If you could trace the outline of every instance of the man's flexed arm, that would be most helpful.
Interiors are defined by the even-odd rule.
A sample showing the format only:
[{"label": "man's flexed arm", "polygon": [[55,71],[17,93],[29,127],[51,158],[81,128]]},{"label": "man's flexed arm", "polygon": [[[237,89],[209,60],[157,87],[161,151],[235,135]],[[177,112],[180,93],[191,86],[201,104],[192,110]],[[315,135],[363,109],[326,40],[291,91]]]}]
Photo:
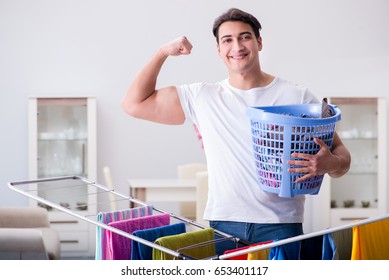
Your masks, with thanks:
[{"label": "man's flexed arm", "polygon": [[170,56],[186,55],[191,53],[192,46],[185,36],[179,38],[166,44],[160,48],[142,70],[136,75],[129,88],[122,102],[122,108],[130,115],[134,117],[151,121],[168,124],[183,124],[185,117],[179,99],[177,91],[175,86],[171,86],[159,89],[156,89],[157,79],[161,69],[166,59]]}]

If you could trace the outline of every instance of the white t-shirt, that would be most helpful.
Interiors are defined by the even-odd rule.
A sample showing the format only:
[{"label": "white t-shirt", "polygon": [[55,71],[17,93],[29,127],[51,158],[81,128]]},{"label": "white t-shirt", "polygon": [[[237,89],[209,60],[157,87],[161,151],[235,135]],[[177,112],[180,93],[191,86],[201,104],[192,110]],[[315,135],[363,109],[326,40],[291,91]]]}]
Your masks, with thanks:
[{"label": "white t-shirt", "polygon": [[301,195],[290,198],[282,198],[277,195],[260,190],[257,178],[252,147],[250,122],[245,110],[251,106],[262,106],[310,103],[319,103],[318,99],[305,88],[298,86],[280,78],[275,78],[269,86],[245,90],[241,90],[231,86],[228,79],[213,84],[209,83],[199,83],[177,86],[181,103],[187,119],[191,119],[197,126],[202,137],[208,168],[208,180],[209,184],[208,199],[204,215],[204,220],[233,221],[259,223],[302,223],[305,197]]}]

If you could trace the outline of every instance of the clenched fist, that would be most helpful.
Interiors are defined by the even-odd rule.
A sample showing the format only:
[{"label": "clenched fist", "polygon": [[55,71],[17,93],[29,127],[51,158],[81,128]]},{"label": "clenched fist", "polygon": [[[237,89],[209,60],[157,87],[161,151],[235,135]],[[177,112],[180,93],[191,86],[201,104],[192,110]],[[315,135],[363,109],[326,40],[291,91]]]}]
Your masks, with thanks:
[{"label": "clenched fist", "polygon": [[160,50],[164,55],[169,56],[173,56],[186,55],[190,54],[193,47],[191,43],[189,41],[185,36],[182,36],[164,45],[160,48]]}]

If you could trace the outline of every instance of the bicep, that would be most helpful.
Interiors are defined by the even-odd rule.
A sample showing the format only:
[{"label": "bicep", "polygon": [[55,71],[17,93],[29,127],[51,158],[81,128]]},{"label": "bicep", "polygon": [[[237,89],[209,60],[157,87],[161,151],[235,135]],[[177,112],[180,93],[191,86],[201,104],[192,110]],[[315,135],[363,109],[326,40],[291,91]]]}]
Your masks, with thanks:
[{"label": "bicep", "polygon": [[185,119],[185,116],[182,108],[177,90],[175,86],[171,86],[163,88],[157,90],[148,98],[141,103],[137,111],[136,117],[146,120],[166,124],[170,124],[175,125],[184,123]]}]

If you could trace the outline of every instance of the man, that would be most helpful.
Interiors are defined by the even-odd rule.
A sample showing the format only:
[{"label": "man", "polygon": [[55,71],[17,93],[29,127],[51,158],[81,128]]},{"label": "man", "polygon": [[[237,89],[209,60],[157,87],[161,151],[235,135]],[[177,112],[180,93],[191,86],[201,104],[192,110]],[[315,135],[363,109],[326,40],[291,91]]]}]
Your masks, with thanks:
[{"label": "man", "polygon": [[[165,124],[183,124],[187,118],[193,121],[201,134],[207,160],[209,179],[209,196],[203,219],[209,220],[211,227],[248,241],[257,242],[286,238],[302,234],[302,228],[305,196],[301,195],[290,198],[282,198],[277,195],[261,191],[258,186],[251,144],[251,133],[246,111],[249,106],[283,105],[305,103],[318,103],[318,99],[306,89],[262,71],[259,59],[259,53],[262,49],[261,26],[257,19],[251,15],[238,9],[231,9],[215,20],[213,31],[216,38],[219,57],[223,60],[228,70],[228,79],[215,83],[198,83],[160,88],[156,87],[157,78],[166,59],[170,56],[189,55],[193,46],[186,37],[181,37],[161,47],[133,80],[122,103],[123,109],[131,116],[142,119]],[[339,177],[346,173],[350,166],[350,155],[337,134],[335,134],[332,151],[320,139],[315,139],[315,143],[321,147],[317,155],[297,154],[291,155],[304,160],[297,161],[291,160],[289,164],[299,166],[288,171],[306,174],[296,181],[302,181],[319,174],[327,173],[333,177]]]}]

